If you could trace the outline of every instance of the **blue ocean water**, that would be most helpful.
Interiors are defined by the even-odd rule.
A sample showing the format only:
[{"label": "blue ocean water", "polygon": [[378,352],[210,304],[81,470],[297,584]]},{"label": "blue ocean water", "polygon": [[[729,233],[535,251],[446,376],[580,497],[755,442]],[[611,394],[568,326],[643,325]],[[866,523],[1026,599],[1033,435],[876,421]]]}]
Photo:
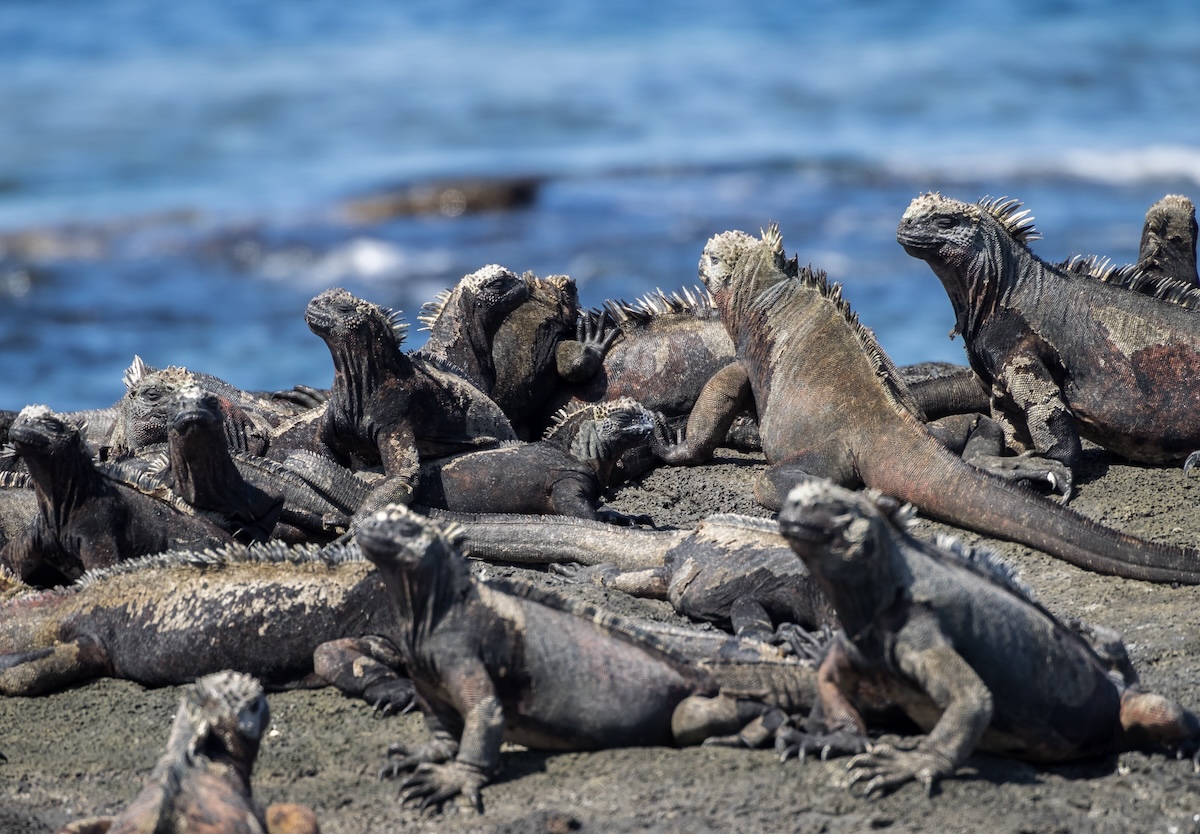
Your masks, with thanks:
[{"label": "blue ocean water", "polygon": [[[486,262],[576,277],[585,305],[692,285],[701,246],[715,232],[779,222],[788,251],[828,271],[896,362],[962,358],[948,301],[934,275],[895,244],[895,226],[911,197],[930,189],[964,199],[1008,194],[1025,202],[1044,237],[1034,248],[1049,260],[1090,252],[1123,262],[1135,259],[1144,209],[1166,192],[1200,197],[1200,12],[1193,2],[945,2],[757,3],[750,9],[726,2],[487,2],[460,0],[157,3],[150,0],[13,0],[0,6],[0,232],[35,231],[0,249],[0,409],[40,401],[62,410],[109,405],[122,395],[121,372],[137,353],[152,365],[183,364],[253,389],[329,384],[329,353],[301,320],[307,299],[335,284],[413,315],[435,293]],[[535,204],[519,211],[350,223],[336,210],[342,199],[398,183],[470,175],[542,177]]]}]

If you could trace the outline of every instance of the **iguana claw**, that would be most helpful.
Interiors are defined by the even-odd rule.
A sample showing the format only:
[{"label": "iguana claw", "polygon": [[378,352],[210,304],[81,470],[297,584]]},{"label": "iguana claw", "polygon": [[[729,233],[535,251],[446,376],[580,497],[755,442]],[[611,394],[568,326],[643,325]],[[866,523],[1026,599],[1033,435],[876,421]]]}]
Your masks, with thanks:
[{"label": "iguana claw", "polygon": [[825,761],[832,757],[860,754],[867,750],[867,740],[853,732],[839,731],[828,733],[809,733],[790,727],[784,727],[776,734],[775,747],[781,762],[786,762],[788,758],[794,755],[801,764],[805,761],[809,752],[820,749],[820,760]]},{"label": "iguana claw", "polygon": [[432,741],[413,750],[401,742],[393,742],[387,749],[387,760],[377,775],[380,780],[395,778],[407,771],[418,769],[421,765],[442,763],[452,759],[456,751],[442,741]]},{"label": "iguana claw", "polygon": [[470,803],[479,814],[483,811],[480,789],[487,781],[486,776],[474,767],[460,762],[440,764],[426,762],[419,765],[416,770],[401,786],[401,803],[417,802],[420,810],[432,808],[440,810],[444,803],[461,795]]},{"label": "iguana claw", "polygon": [[855,756],[847,763],[847,770],[854,772],[848,783],[848,787],[865,782],[864,796],[884,795],[910,781],[919,781],[925,788],[927,796],[931,796],[936,781],[953,773],[954,765],[945,755],[932,750],[900,750],[888,744],[874,744],[866,752]]}]

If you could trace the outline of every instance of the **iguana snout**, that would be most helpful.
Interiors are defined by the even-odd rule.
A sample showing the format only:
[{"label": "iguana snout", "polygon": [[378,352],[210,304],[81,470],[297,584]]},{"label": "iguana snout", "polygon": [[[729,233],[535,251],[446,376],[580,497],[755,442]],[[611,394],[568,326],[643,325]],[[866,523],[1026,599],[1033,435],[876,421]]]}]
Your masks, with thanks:
[{"label": "iguana snout", "polygon": [[69,446],[79,436],[79,426],[63,418],[44,405],[31,405],[23,408],[9,429],[8,436],[9,441],[18,454],[45,454]]}]

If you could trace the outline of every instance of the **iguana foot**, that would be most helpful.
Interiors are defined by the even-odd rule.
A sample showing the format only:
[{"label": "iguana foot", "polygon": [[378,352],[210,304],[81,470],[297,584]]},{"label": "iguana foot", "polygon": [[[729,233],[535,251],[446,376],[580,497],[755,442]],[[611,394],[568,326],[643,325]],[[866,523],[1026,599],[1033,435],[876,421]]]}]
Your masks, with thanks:
[{"label": "iguana foot", "polygon": [[413,750],[403,743],[397,742],[390,745],[387,750],[387,760],[379,772],[379,779],[396,778],[406,771],[413,770],[424,764],[442,763],[452,760],[457,751],[454,746],[440,740],[427,743]]},{"label": "iguana foot", "polygon": [[808,660],[819,663],[823,659],[832,638],[832,631],[828,625],[823,625],[820,630],[813,632],[793,623],[783,623],[776,628],[774,635],[769,642],[782,648],[799,659]]},{"label": "iguana foot", "polygon": [[461,796],[480,814],[483,810],[480,788],[489,781],[486,775],[474,766],[459,761],[440,764],[426,762],[419,765],[414,773],[401,785],[402,803],[416,802],[421,810],[429,808],[441,809],[444,803]]},{"label": "iguana foot", "polygon": [[820,760],[824,761],[831,757],[861,754],[868,749],[867,739],[851,731],[837,731],[829,733],[808,733],[786,725],[777,732],[775,740],[775,751],[779,754],[781,762],[786,762],[788,758],[794,756],[803,764],[809,752],[820,751]]},{"label": "iguana foot", "polygon": [[629,515],[610,508],[601,508],[596,510],[596,520],[618,526],[645,526],[654,527],[654,522],[652,517],[646,514]]},{"label": "iguana foot", "polygon": [[1064,502],[1071,497],[1073,490],[1073,474],[1070,468],[1060,461],[1027,453],[1012,456],[978,455],[963,459],[974,466],[1009,481],[1017,482],[1039,491],[1044,491],[1061,497]]},{"label": "iguana foot", "polygon": [[612,587],[615,580],[622,572],[616,565],[609,563],[587,566],[573,562],[571,563],[551,563],[548,567],[548,572],[579,584],[591,584],[606,588]]},{"label": "iguana foot", "polygon": [[910,781],[919,781],[924,785],[927,795],[932,795],[933,787],[939,779],[954,774],[955,764],[947,757],[939,752],[925,749],[901,750],[886,744],[873,744],[866,752],[855,756],[847,765],[847,770],[852,772],[848,787],[865,782],[864,796],[884,795]]},{"label": "iguana foot", "polygon": [[403,678],[384,682],[368,687],[364,693],[364,697],[373,707],[374,714],[379,717],[384,717],[395,714],[402,715],[413,709],[416,705],[415,694],[415,688],[411,680]]}]

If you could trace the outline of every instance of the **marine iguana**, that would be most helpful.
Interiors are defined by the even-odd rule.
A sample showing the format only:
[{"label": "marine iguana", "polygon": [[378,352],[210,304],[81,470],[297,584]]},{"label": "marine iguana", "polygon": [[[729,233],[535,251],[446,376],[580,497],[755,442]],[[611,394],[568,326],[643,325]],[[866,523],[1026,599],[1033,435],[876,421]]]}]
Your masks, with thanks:
[{"label": "marine iguana", "polygon": [[123,811],[111,817],[94,817],[66,825],[57,834],[144,834],[148,832],[226,832],[230,834],[320,834],[315,814],[307,807],[283,802],[263,809],[252,797],[251,775],[263,734],[270,725],[270,710],[260,684],[252,676],[226,671],[205,676],[184,690],[163,755],[150,774],[142,790]]},{"label": "marine iguana", "polygon": [[971,366],[992,392],[992,416],[1004,426],[1009,447],[1058,460],[1074,471],[1082,455],[1081,436],[1136,462],[1159,463],[1182,459],[1200,448],[1200,426],[1193,417],[1200,406],[1200,320],[1192,310],[1073,274],[1042,261],[1027,246],[1037,236],[1025,210],[1014,200],[984,200],[972,205],[929,192],[913,200],[900,222],[896,236],[909,255],[925,260],[945,286],[955,311],[957,331],[962,334]]},{"label": "marine iguana", "polygon": [[[1032,492],[963,462],[933,438],[920,419],[889,358],[822,273],[786,260],[778,230],[773,227],[760,240],[742,232],[726,232],[708,241],[700,261],[701,275],[714,296],[737,347],[739,360],[712,377],[692,414],[683,443],[661,450],[669,463],[695,463],[708,458],[742,404],[752,397],[757,404],[764,453],[769,465],[756,484],[756,498],[767,507],[777,508],[792,485],[809,477],[824,477],[846,486],[865,485],[896,496],[936,518],[994,536],[1027,544],[1087,569],[1158,582],[1200,583],[1200,551],[1145,541],[1114,531]],[[1017,458],[1016,465],[1040,469],[1040,462]]]},{"label": "marine iguana", "polygon": [[272,542],[248,546],[234,545],[213,550],[179,550],[132,560],[84,575],[73,585],[46,591],[34,590],[0,568],[0,695],[33,696],[99,677],[123,678],[150,687],[188,683],[204,675],[230,668],[254,675],[276,689],[330,685],[385,709],[402,709],[412,700],[412,684],[400,674],[399,655],[385,634],[395,630],[386,590],[378,574],[355,548],[336,545],[291,547]]},{"label": "marine iguana", "polygon": [[520,564],[551,565],[551,572],[639,597],[668,600],[681,615],[731,628],[740,635],[766,618],[776,627],[791,622],[809,630],[836,623],[833,608],[814,585],[808,572],[779,533],[777,523],[770,519],[722,513],[702,519],[693,530],[622,529],[594,521],[546,516],[452,514],[438,517],[456,523],[461,553],[479,560]]},{"label": "marine iguana", "polygon": [[[1037,762],[1062,762],[1128,750],[1164,748],[1193,758],[1200,749],[1200,722],[1193,713],[1156,694],[1145,693],[1110,674],[1110,668],[1078,634],[1036,603],[994,556],[944,539],[934,542],[915,539],[905,529],[913,510],[877,493],[854,492],[827,482],[809,482],[793,489],[779,515],[780,529],[836,607],[842,626],[820,667],[820,705],[812,719],[814,739],[789,733],[782,745],[827,747],[861,753],[850,761],[851,785],[865,783],[866,793],[885,793],[911,780],[921,781],[929,791],[937,780],[952,775],[975,749]],[[866,727],[855,700],[864,688],[875,698],[882,692],[927,733],[915,750],[901,750],[885,744],[865,745]]]},{"label": "marine iguana", "polygon": [[[330,396],[315,425],[314,450],[352,469],[382,466],[385,478],[375,486],[359,511],[365,514],[389,501],[410,501],[422,460],[493,447],[503,441],[517,439],[507,418],[496,404],[472,384],[417,355],[400,351],[403,329],[396,326],[389,312],[338,287],[321,293],[310,301],[304,316],[311,330],[325,341],[333,358],[335,376]],[[273,457],[284,452],[273,444]]]},{"label": "marine iguana", "polygon": [[26,406],[10,429],[10,444],[26,463],[37,495],[39,512],[25,531],[0,549],[0,563],[25,580],[49,584],[77,579],[85,570],[109,566],[121,560],[180,547],[218,546],[233,541],[230,535],[204,516],[187,514],[173,504],[151,497],[124,483],[106,476],[96,468],[83,440],[79,425],[65,420],[43,405]]},{"label": "marine iguana", "polygon": [[558,405],[547,409],[545,405],[558,386],[582,382],[595,375],[618,332],[601,317],[582,315],[575,281],[564,275],[552,275],[541,279],[527,271],[522,277],[529,290],[528,299],[505,317],[491,342],[496,377],[494,386],[487,391],[508,417],[521,439],[536,437],[550,422],[545,416],[556,412]]},{"label": "marine iguana", "polygon": [[636,521],[632,517],[600,506],[603,489],[612,482],[612,471],[621,455],[634,446],[647,444],[654,427],[654,418],[639,402],[627,398],[565,410],[540,442],[529,443],[507,443],[496,448],[423,463],[414,501],[421,505],[461,512],[516,513],[544,513],[626,524]]},{"label": "marine iguana", "polygon": [[440,294],[436,300],[425,305],[419,318],[429,331],[428,341],[415,354],[461,376],[489,395],[495,387],[496,378],[492,342],[505,316],[528,299],[530,291],[527,282],[505,267],[493,264],[466,275],[452,288]]},{"label": "marine iguana", "polygon": [[1193,287],[1200,283],[1197,273],[1197,241],[1198,229],[1194,203],[1186,197],[1179,195],[1167,195],[1155,203],[1147,210],[1141,238],[1137,265],[1141,271],[1149,275],[1176,280]]},{"label": "marine iguana", "polygon": [[356,524],[355,536],[365,556],[378,566],[392,595],[399,627],[395,638],[435,740],[415,751],[393,744],[383,776],[415,770],[403,784],[403,798],[436,807],[461,795],[481,811],[480,790],[498,770],[502,740],[544,749],[581,750],[620,746],[699,742],[710,736],[731,732],[764,715],[798,711],[812,698],[815,679],[810,664],[787,658],[767,644],[682,629],[654,631],[548,593],[474,581],[454,544],[455,530],[395,504]]}]

